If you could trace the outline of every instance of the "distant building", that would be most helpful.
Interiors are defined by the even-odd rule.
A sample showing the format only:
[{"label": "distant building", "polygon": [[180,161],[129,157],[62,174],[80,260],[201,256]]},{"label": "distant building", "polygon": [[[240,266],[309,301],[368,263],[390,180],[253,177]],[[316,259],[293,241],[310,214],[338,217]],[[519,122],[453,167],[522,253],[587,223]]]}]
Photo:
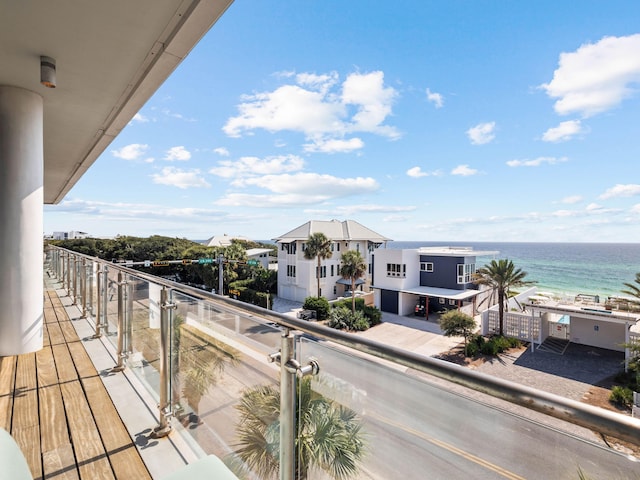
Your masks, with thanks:
[{"label": "distant building", "polygon": [[247,238],[242,236],[230,236],[226,234],[220,236],[214,236],[207,240],[204,244],[209,247],[227,247],[231,245],[233,240],[251,241]]},{"label": "distant building", "polygon": [[361,281],[360,288],[368,292],[371,270],[371,254],[376,248],[390,240],[353,220],[314,221],[306,223],[274,239],[278,247],[278,296],[284,299],[302,302],[307,296],[317,296],[316,259],[307,260],[304,256],[305,245],[310,235],[321,231],[331,241],[332,257],[323,261],[320,273],[320,294],[329,300],[334,299],[343,294],[351,287],[350,281],[342,279],[339,272],[341,254],[349,250],[355,250],[360,252],[368,266],[368,273]]},{"label": "distant building", "polygon": [[373,252],[373,271],[371,287],[374,291],[374,303],[383,311],[401,315],[414,314],[427,317],[428,313],[456,308],[475,316],[478,305],[478,296],[482,293],[472,280],[476,269],[476,255],[497,255],[499,251],[475,251],[470,247],[424,247],[416,249],[379,249]]},{"label": "distant building", "polygon": [[264,248],[254,248],[246,250],[246,254],[248,259],[258,260],[264,269],[269,269],[270,261],[271,257],[269,255],[272,251],[272,249]]},{"label": "distant building", "polygon": [[71,231],[67,232],[53,232],[52,239],[55,240],[61,240],[82,239],[89,238],[90,236],[88,233],[79,231]]}]

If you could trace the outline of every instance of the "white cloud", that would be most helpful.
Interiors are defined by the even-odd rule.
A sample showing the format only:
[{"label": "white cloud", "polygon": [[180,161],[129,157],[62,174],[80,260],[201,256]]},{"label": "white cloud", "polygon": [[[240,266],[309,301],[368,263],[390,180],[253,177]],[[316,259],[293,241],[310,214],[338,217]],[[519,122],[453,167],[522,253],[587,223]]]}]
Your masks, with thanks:
[{"label": "white cloud", "polygon": [[259,187],[275,193],[283,194],[287,193],[314,194],[322,195],[328,198],[336,198],[371,192],[378,190],[379,185],[373,178],[367,177],[341,178],[326,174],[306,173],[297,173],[298,174],[266,175],[261,177],[247,178],[244,182],[245,185],[250,185]]},{"label": "white cloud", "polygon": [[531,160],[527,159],[523,160],[511,160],[506,162],[507,165],[511,167],[538,167],[544,164],[552,165],[568,161],[568,157],[562,157],[558,158],[552,157],[540,157]]},{"label": "white cloud", "polygon": [[338,153],[345,153],[364,148],[364,142],[359,138],[355,137],[347,140],[341,139],[330,139],[326,140],[322,139],[314,139],[313,143],[305,144],[303,149],[307,152]]},{"label": "white cloud", "polygon": [[165,160],[170,161],[188,161],[191,157],[191,153],[187,150],[186,150],[184,146],[176,146],[169,149],[166,154]]},{"label": "white cloud", "polygon": [[484,123],[481,123],[471,128],[466,132],[472,144],[479,145],[488,143],[492,141],[495,137],[495,122],[488,122]]},{"label": "white cloud", "polygon": [[135,121],[141,123],[145,123],[149,121],[149,119],[143,115],[139,113],[136,113],[132,119],[132,121]]},{"label": "white cloud", "polygon": [[221,156],[225,156],[225,157],[230,155],[230,153],[227,148],[222,147],[218,147],[213,150],[214,152],[215,153]]},{"label": "white cloud", "polygon": [[636,214],[640,214],[640,204],[636,204],[631,208],[631,212]]},{"label": "white cloud", "polygon": [[435,105],[436,108],[441,108],[443,105],[444,101],[444,97],[439,93],[433,92],[428,88],[426,90],[427,100]]},{"label": "white cloud", "polygon": [[613,187],[608,189],[604,193],[599,196],[600,199],[607,199],[617,197],[629,197],[633,196],[640,195],[640,184],[618,184]]},{"label": "white cloud", "polygon": [[561,200],[561,203],[570,204],[575,204],[581,202],[583,199],[583,197],[579,195],[575,195],[571,196],[565,197]]},{"label": "white cloud", "polygon": [[224,160],[218,162],[218,166],[209,170],[209,173],[225,178],[239,178],[249,176],[276,174],[299,171],[304,167],[304,160],[296,155],[283,155],[281,156],[270,156],[263,159],[256,157],[242,157],[237,160]]},{"label": "white cloud", "polygon": [[147,150],[148,150],[149,146],[145,144],[129,144],[117,150],[112,150],[112,154],[116,157],[126,160],[136,160],[143,156]]},{"label": "white cloud", "polygon": [[456,167],[451,171],[451,175],[470,176],[478,174],[478,170],[470,168],[468,165],[460,165]]},{"label": "white cloud", "polygon": [[191,188],[210,187],[210,185],[200,174],[200,170],[196,169],[190,170],[182,170],[175,167],[166,167],[162,169],[161,173],[151,175],[153,182],[157,184],[168,185],[177,187],[183,189]]},{"label": "white cloud", "polygon": [[[237,106],[240,115],[228,119],[222,130],[231,137],[239,137],[244,132],[260,129],[275,132],[288,130],[300,132],[315,145],[321,145],[333,140],[342,140],[346,134],[357,132],[373,133],[390,138],[398,138],[399,134],[396,129],[383,123],[392,112],[392,105],[398,93],[391,87],[384,87],[384,74],[380,70],[366,74],[354,73],[349,75],[342,84],[338,85],[338,76],[335,72],[327,75],[319,75],[307,73],[283,77],[288,80],[294,79],[298,83],[283,85],[273,91],[242,96],[242,103]],[[352,139],[334,144],[341,148],[348,147],[353,148],[356,142]]]},{"label": "white cloud", "polygon": [[634,93],[632,86],[640,81],[640,33],[623,37],[604,37],[599,42],[584,44],[574,52],[560,54],[559,66],[555,71],[551,82],[541,85],[549,97],[558,99],[554,105],[555,111],[561,115],[577,113],[587,117],[606,111],[619,104]]},{"label": "white cloud", "polygon": [[418,208],[414,206],[394,206],[367,204],[361,204],[357,205],[342,205],[329,209],[306,209],[305,212],[310,215],[323,216],[352,217],[356,215],[368,213],[391,213],[415,211]]},{"label": "white cloud", "polygon": [[423,172],[419,166],[418,166],[410,168],[406,172],[406,174],[411,177],[416,178],[424,177],[430,175],[426,172]]},{"label": "white cloud", "polygon": [[576,135],[583,132],[583,129],[580,120],[574,120],[562,122],[556,127],[548,129],[543,135],[542,140],[546,142],[563,142],[572,139]]},{"label": "white cloud", "polygon": [[328,201],[373,192],[379,190],[379,185],[374,179],[361,177],[351,178],[339,178],[334,176],[311,173],[299,173],[295,174],[267,175],[260,177],[251,177],[234,182],[234,186],[257,187],[271,192],[270,194],[230,193],[213,203],[218,205],[233,206],[244,206],[260,208],[323,204]]},{"label": "white cloud", "polygon": [[102,218],[112,217],[111,219],[133,218],[134,219],[149,220],[150,218],[159,219],[190,220],[201,221],[224,217],[228,215],[227,213],[217,210],[187,207],[183,208],[170,207],[156,204],[143,204],[116,202],[114,203],[76,199],[65,199],[59,204],[54,206],[50,206],[50,211],[81,214]]}]

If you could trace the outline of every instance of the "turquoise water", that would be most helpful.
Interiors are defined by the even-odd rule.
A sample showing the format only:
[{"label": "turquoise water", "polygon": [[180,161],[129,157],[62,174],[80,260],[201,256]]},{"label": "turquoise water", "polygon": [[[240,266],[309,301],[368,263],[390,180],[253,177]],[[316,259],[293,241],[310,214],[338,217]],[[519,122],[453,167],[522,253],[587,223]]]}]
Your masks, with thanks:
[{"label": "turquoise water", "polygon": [[509,258],[516,266],[526,272],[528,280],[537,281],[536,285],[540,291],[547,291],[559,294],[572,296],[579,293],[598,295],[603,299],[609,296],[621,296],[625,282],[634,283],[636,273],[640,271],[640,244],[568,243],[523,243],[465,242],[389,242],[386,248],[417,248],[423,246],[469,246],[477,250],[496,250],[500,252],[496,257],[486,256],[479,256],[476,263],[477,269],[494,259]]}]

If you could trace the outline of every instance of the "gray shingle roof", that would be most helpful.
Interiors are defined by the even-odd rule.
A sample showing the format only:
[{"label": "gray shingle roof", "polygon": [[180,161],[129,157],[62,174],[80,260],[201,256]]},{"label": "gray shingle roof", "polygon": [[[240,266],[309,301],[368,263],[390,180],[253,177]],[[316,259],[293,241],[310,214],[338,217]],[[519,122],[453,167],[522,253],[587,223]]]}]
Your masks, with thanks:
[{"label": "gray shingle roof", "polygon": [[306,240],[312,234],[318,232],[324,233],[330,240],[367,240],[375,242],[383,242],[391,240],[353,220],[340,221],[335,219],[330,221],[312,220],[272,240],[285,243],[300,240]]}]

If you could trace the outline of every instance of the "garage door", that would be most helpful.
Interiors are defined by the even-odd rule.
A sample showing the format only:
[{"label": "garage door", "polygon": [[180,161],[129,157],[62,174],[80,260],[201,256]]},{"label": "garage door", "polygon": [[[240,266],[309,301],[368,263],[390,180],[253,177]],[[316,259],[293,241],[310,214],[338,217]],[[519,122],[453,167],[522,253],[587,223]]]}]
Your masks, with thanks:
[{"label": "garage door", "polygon": [[381,311],[391,313],[398,314],[398,305],[399,293],[396,291],[385,290],[381,290]]}]

